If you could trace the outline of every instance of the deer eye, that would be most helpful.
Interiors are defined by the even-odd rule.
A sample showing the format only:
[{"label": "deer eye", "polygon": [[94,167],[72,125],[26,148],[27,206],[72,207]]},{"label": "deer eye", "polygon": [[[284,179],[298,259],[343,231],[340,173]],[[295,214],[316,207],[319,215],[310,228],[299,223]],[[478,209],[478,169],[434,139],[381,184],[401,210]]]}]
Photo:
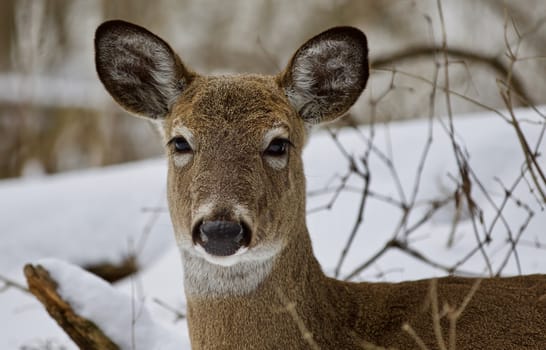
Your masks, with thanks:
[{"label": "deer eye", "polygon": [[264,155],[276,157],[278,157],[282,156],[286,154],[289,146],[290,145],[290,141],[286,139],[282,138],[275,138],[277,139],[273,139],[265,150]]},{"label": "deer eye", "polygon": [[172,144],[176,153],[188,153],[192,152],[192,149],[190,145],[187,140],[183,137],[176,137],[172,139],[171,139],[169,143]]}]

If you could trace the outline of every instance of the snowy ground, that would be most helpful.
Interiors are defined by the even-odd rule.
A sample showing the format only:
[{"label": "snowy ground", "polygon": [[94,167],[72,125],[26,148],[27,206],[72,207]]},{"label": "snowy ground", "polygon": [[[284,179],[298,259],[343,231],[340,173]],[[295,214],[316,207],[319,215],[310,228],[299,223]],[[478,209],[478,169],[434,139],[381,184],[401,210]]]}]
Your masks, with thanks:
[{"label": "snowy ground", "polygon": [[[42,262],[61,283],[60,291],[82,312],[104,328],[106,333],[126,348],[144,349],[189,347],[185,320],[174,322],[176,315],[161,303],[184,312],[184,301],[181,266],[174,242],[165,203],[165,160],[151,160],[131,164],[64,174],[42,178],[0,181],[0,275],[23,284],[22,267],[26,262]],[[495,202],[500,203],[505,192],[494,178],[498,178],[508,186],[516,179],[524,160],[513,129],[497,115],[484,113],[456,118],[457,136],[470,155],[470,164]],[[6,288],[0,294],[0,349],[76,348],[34,298],[14,288]],[[355,220],[360,194],[348,191],[341,193],[331,210],[309,214],[308,221],[316,254],[326,271],[331,274]],[[392,158],[406,197],[411,194],[428,129],[426,120],[376,126],[374,145]],[[453,248],[446,249],[454,208],[446,206],[412,235],[413,247],[442,264],[451,265],[467,253],[476,243],[471,224],[464,216],[458,227]],[[390,239],[401,214],[398,208],[371,197],[366,206],[363,223],[341,271],[342,277],[376,252]],[[343,175],[348,164],[328,134],[323,132],[313,136],[305,152],[308,191],[335,187],[340,179],[333,179],[334,174]],[[449,140],[439,124],[435,122],[433,144],[426,162],[418,195],[420,201],[444,196],[455,187],[448,174],[457,174]],[[392,250],[357,277],[362,279],[395,281],[444,275],[443,271],[431,267],[401,252]],[[118,283],[115,290],[70,265],[57,260],[40,260],[52,257],[80,265],[119,260],[134,252],[145,269],[135,277]],[[546,215],[524,183],[514,194],[521,202],[526,203],[535,214],[524,232],[522,240],[546,242]],[[390,173],[378,157],[371,156],[369,166],[371,173],[370,191],[396,198],[400,197]],[[546,273],[546,251],[523,244],[517,250],[523,274]],[[507,227],[499,224],[493,232],[493,243],[486,248],[494,272],[499,268],[508,252],[506,243]],[[526,220],[527,211],[510,201],[503,212],[509,229],[516,233]],[[341,133],[340,140],[350,154],[363,154],[367,145],[353,129]],[[460,267],[462,271],[484,274],[484,259],[479,253]],[[484,221],[489,224],[496,213],[494,209],[477,190],[475,200],[484,211]],[[540,136],[541,127],[531,123],[523,123],[524,132],[532,146]],[[323,195],[310,197],[307,207],[311,211],[329,201],[333,195],[331,191]],[[503,272],[507,274],[519,273],[513,254]],[[521,119],[538,120],[534,111],[520,110],[516,115]],[[413,212],[410,223],[415,222],[426,207]],[[352,176],[348,184],[362,188],[362,182]],[[542,169],[546,169],[546,160],[539,158]],[[370,130],[363,127],[362,133],[369,136]],[[130,327],[136,317],[136,327]]]}]

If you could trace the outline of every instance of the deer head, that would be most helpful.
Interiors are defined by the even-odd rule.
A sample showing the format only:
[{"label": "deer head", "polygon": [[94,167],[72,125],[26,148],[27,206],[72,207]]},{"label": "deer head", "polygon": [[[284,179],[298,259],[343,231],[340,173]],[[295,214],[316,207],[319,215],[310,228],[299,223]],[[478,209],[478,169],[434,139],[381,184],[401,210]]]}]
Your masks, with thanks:
[{"label": "deer head", "polygon": [[296,51],[286,68],[276,76],[249,75],[203,76],[186,67],[166,42],[143,28],[123,21],[108,21],[98,28],[95,40],[97,70],[102,83],[117,102],[129,112],[155,122],[162,134],[168,156],[168,199],[170,213],[178,245],[185,258],[221,272],[238,265],[259,266],[274,259],[281,251],[299,239],[297,232],[305,230],[305,182],[301,156],[310,125],[331,121],[344,114],[357,99],[365,87],[368,78],[367,45],[365,34],[355,28],[341,27],[330,29],[312,38]]}]

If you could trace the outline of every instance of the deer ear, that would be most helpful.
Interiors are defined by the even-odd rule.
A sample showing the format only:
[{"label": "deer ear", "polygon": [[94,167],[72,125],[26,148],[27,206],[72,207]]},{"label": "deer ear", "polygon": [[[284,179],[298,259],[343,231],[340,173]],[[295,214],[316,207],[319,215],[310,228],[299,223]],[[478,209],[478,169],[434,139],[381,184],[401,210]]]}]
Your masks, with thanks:
[{"label": "deer ear", "polygon": [[345,113],[355,102],[365,87],[369,74],[367,39],[363,32],[353,27],[337,27],[328,30],[312,38],[297,50],[286,68],[280,75],[280,83],[293,107],[306,122],[314,124],[331,121]]},{"label": "deer ear", "polygon": [[165,117],[182,91],[193,80],[194,74],[186,69],[179,58],[165,41],[142,27],[126,22],[118,20],[102,23],[97,29],[95,37],[95,64],[100,79],[109,93],[123,108],[137,115],[155,119]]}]

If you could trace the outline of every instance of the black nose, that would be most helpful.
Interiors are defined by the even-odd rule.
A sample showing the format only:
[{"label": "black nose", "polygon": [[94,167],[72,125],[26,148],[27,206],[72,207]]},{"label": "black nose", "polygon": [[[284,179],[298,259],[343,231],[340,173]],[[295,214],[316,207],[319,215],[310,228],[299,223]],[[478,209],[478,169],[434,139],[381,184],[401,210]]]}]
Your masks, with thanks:
[{"label": "black nose", "polygon": [[249,231],[244,224],[232,221],[204,221],[195,227],[193,234],[193,238],[194,242],[202,246],[208,254],[219,256],[227,256],[232,255],[242,247],[248,245],[250,239],[250,235]]}]

